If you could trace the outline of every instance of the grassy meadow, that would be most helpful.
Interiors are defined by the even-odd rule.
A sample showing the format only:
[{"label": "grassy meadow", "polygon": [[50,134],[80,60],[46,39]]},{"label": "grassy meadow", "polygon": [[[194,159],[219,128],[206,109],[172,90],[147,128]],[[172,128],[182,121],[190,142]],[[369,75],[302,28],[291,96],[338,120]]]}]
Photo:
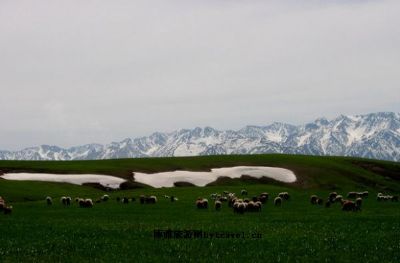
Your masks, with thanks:
[{"label": "grassy meadow", "polygon": [[[154,172],[180,169],[195,170],[205,170],[216,167],[244,165],[259,165],[283,167],[293,170],[298,177],[298,182],[291,184],[283,184],[267,180],[252,180],[248,179],[220,181],[208,187],[183,187],[154,189],[149,187],[107,192],[91,187],[57,183],[12,181],[0,180],[0,195],[14,207],[11,215],[0,215],[0,262],[227,262],[400,262],[400,202],[379,202],[375,199],[377,192],[400,194],[400,165],[396,163],[351,158],[278,155],[238,156],[221,156],[114,160],[67,162],[32,162],[0,161],[0,170],[4,172],[99,173],[128,178],[132,171]],[[261,213],[236,214],[224,203],[221,211],[214,211],[210,193],[226,191],[235,192],[240,195],[240,189],[247,189],[249,198],[264,192],[270,192],[270,199],[263,207]],[[310,205],[309,198],[312,193],[325,198],[332,190],[344,195],[351,190],[367,190],[371,193],[364,201],[360,212],[342,212],[339,203],[328,208]],[[199,230],[209,233],[220,232],[239,233],[241,238],[154,239],[154,232],[156,230]],[[105,192],[111,196],[109,201],[95,204],[93,208],[80,208],[75,202],[69,207],[65,207],[58,201],[61,196],[100,198]],[[282,191],[289,191],[291,199],[283,202],[282,207],[275,207],[271,199]],[[210,198],[210,209],[198,210],[193,203],[197,197]],[[157,204],[140,204],[137,197],[142,194],[157,195]],[[126,204],[115,201],[117,197],[135,197],[137,201]],[[44,197],[53,196],[54,204],[47,207]],[[176,202],[171,202],[163,195],[173,195],[180,199]]]}]

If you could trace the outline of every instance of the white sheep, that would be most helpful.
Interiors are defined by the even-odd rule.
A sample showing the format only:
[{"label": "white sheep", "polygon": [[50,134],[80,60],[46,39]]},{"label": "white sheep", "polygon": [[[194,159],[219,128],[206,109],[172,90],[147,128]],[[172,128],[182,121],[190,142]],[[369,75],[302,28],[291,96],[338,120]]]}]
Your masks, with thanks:
[{"label": "white sheep", "polygon": [[216,210],[219,211],[220,210],[222,206],[222,202],[220,201],[215,201],[215,205],[214,205]]},{"label": "white sheep", "polygon": [[233,209],[234,213],[237,213],[242,214],[246,211],[247,205],[248,204],[242,201],[244,200],[238,199],[233,205]]},{"label": "white sheep", "polygon": [[281,206],[282,202],[282,198],[278,196],[278,198],[277,196],[274,200],[274,205],[277,206]]},{"label": "white sheep", "polygon": [[67,197],[66,196],[62,196],[60,199],[60,201],[63,205],[67,205]]},{"label": "white sheep", "polygon": [[290,196],[288,192],[282,192],[280,193],[279,193],[278,197],[279,197],[283,200],[287,200],[291,197]]},{"label": "white sheep", "polygon": [[90,208],[93,207],[93,203],[92,199],[88,199],[90,198],[86,199],[80,198],[78,202],[80,207],[86,208]]},{"label": "white sheep", "polygon": [[66,196],[66,205],[70,206],[69,205],[71,204],[72,198],[68,196],[67,198]]},{"label": "white sheep", "polygon": [[341,195],[337,195],[334,200],[336,201],[334,202],[340,202],[340,204],[343,200],[343,196]]},{"label": "white sheep", "polygon": [[45,200],[46,200],[47,204],[48,205],[52,205],[53,203],[52,198],[49,196],[47,196]]},{"label": "white sheep", "polygon": [[157,201],[157,197],[153,195],[154,196],[148,196],[150,197],[146,198],[146,203],[153,204],[155,204]]},{"label": "white sheep", "polygon": [[195,203],[197,208],[202,209],[207,209],[208,207],[208,200],[204,198],[198,198]]},{"label": "white sheep", "polygon": [[106,194],[102,196],[101,199],[103,201],[108,201],[110,197],[108,197],[110,196]]},{"label": "white sheep", "polygon": [[361,208],[362,203],[362,199],[363,198],[359,197],[357,199],[356,197],[355,203],[358,210],[362,209]]}]

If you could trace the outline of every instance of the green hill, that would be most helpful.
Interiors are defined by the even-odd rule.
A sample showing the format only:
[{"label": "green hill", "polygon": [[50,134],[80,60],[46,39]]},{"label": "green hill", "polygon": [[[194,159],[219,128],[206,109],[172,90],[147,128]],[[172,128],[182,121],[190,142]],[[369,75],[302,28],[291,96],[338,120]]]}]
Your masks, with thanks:
[{"label": "green hill", "polygon": [[[135,159],[69,162],[42,162],[0,161],[0,170],[4,172],[97,173],[114,175],[129,178],[132,171],[155,172],[180,169],[185,170],[206,170],[210,168],[243,165],[261,165],[283,167],[293,170],[299,181],[290,185],[262,179],[220,180],[207,187],[141,188],[108,192],[111,200],[95,204],[93,208],[80,208],[75,202],[69,207],[63,206],[58,199],[62,196],[81,197],[98,199],[106,192],[92,187],[58,183],[0,180],[0,195],[14,208],[11,215],[0,215],[0,262],[400,262],[400,202],[378,202],[375,197],[378,192],[400,193],[399,167],[398,163],[339,157],[322,157],[279,155],[252,155],[248,156],[219,156],[172,158]],[[239,194],[244,187],[251,197],[267,191],[271,197],[259,213],[237,214],[224,202],[221,211],[215,211],[212,199],[208,209],[200,210],[195,207],[195,200],[199,197],[210,198],[210,194],[227,191]],[[325,200],[329,193],[334,190],[343,195],[352,190],[369,190],[369,197],[363,200],[361,212],[343,212],[340,203],[336,203],[327,208],[310,204],[310,195],[316,194]],[[158,230],[170,230],[177,233],[188,231],[202,231],[208,233],[230,233],[240,236],[236,238],[192,238],[156,239],[153,232]],[[279,207],[273,206],[273,198],[283,191],[289,192],[291,197]],[[158,202],[151,205],[138,203],[138,197],[143,194],[158,196]],[[125,204],[116,201],[118,197],[135,197],[135,201]],[[44,200],[47,195],[53,197],[54,203],[49,207]],[[163,195],[178,197],[178,201],[172,202]]]},{"label": "green hill", "polygon": [[[144,172],[149,173],[178,170],[206,171],[212,168],[240,166],[269,166],[286,168],[294,171],[298,179],[296,183],[285,186],[306,189],[346,189],[353,188],[362,189],[367,188],[385,191],[400,191],[400,163],[355,158],[335,157],[320,157],[314,156],[292,155],[269,154],[267,155],[241,155],[159,158],[145,158],[85,161],[0,161],[0,171],[7,172],[29,172],[52,173],[82,173],[116,175],[123,178],[130,179],[133,172]],[[277,184],[277,182],[262,180],[243,180],[239,183],[256,183]],[[235,184],[235,179],[228,182],[219,182],[222,183]]]}]

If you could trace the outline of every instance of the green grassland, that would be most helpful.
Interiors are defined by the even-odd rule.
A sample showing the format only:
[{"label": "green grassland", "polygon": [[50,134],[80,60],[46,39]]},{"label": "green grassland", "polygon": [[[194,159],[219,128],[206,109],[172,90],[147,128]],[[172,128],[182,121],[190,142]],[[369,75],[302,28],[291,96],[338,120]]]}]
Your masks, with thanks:
[{"label": "green grassland", "polygon": [[[62,206],[57,200],[63,195],[98,198],[106,192],[90,187],[55,183],[0,180],[0,194],[14,207],[12,215],[0,215],[0,262],[213,262],[400,262],[400,202],[378,202],[375,197],[377,192],[400,193],[400,163],[349,158],[278,155],[238,156],[222,156],[139,159],[67,162],[28,162],[0,161],[0,171],[7,172],[97,173],[114,175],[128,178],[132,171],[154,172],[180,169],[191,170],[206,170],[216,167],[244,165],[259,165],[283,167],[293,170],[300,180],[293,184],[282,184],[267,180],[222,180],[208,187],[183,187],[155,189],[148,187],[129,190],[108,192],[111,197],[109,201],[95,204],[93,208],[80,208],[74,203],[69,207]],[[270,199],[260,213],[235,214],[224,202],[221,211],[215,211],[212,206],[206,210],[197,210],[193,204],[197,197],[208,197],[212,193],[226,190],[239,193],[242,188],[247,189],[250,197],[268,191],[272,197],[283,191],[289,191],[292,199],[283,203],[282,207],[275,207]],[[331,190],[344,194],[352,190],[370,190],[370,196],[363,200],[362,210],[358,212],[342,212],[338,203],[329,208],[310,205],[309,196],[315,193],[325,198]],[[154,229],[189,230],[200,230],[208,232],[225,232],[244,233],[246,238],[160,239],[153,239]],[[142,205],[137,201],[125,205],[116,201],[116,197],[137,197],[141,194],[155,194],[159,200],[155,205]],[[47,206],[44,199],[48,194],[56,200],[52,206]],[[179,201],[172,203],[163,197],[164,194],[178,197]],[[262,237],[252,238],[252,233],[259,233]]]}]

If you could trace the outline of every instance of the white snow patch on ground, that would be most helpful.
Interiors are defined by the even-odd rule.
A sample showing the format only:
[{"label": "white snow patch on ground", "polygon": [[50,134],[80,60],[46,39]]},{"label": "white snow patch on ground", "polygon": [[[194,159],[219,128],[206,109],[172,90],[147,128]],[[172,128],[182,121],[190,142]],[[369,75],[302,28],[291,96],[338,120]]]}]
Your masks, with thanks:
[{"label": "white snow patch on ground", "polygon": [[105,175],[85,174],[53,174],[31,173],[8,173],[1,176],[0,177],[7,180],[28,181],[37,181],[58,182],[75,184],[80,185],[84,183],[99,183],[104,186],[117,189],[121,183],[126,181],[124,179],[112,176]]},{"label": "white snow patch on ground", "polygon": [[246,175],[257,178],[266,177],[287,183],[291,183],[296,181],[296,177],[294,173],[288,169],[272,167],[242,166],[236,166],[238,167],[220,168],[211,169],[211,172],[174,171],[149,174],[143,173],[134,173],[134,180],[138,182],[158,188],[163,187],[173,187],[175,182],[186,182],[191,183],[197,186],[204,186],[214,181],[219,177],[223,176],[233,178],[239,178],[243,175]]}]

